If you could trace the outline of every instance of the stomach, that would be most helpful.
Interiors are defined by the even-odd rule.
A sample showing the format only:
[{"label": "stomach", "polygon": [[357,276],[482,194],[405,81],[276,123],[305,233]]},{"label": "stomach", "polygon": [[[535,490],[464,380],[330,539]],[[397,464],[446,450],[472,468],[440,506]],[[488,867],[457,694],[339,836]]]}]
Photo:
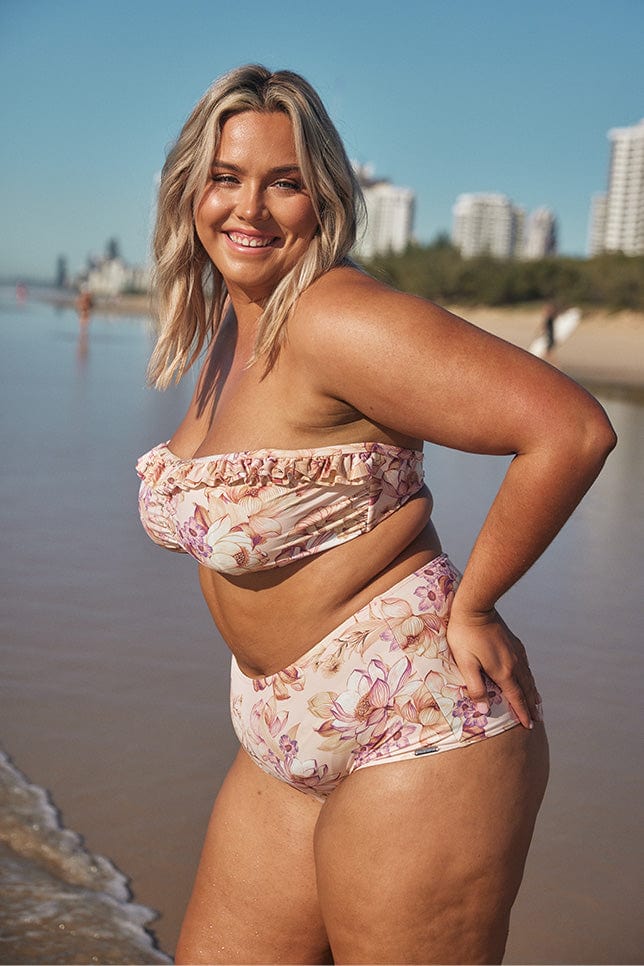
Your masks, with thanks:
[{"label": "stomach", "polygon": [[224,575],[200,565],[199,572],[202,592],[215,623],[233,653],[242,672],[251,677],[272,674],[294,663],[315,644],[374,597],[382,593],[441,553],[440,541],[431,521],[433,501],[428,490],[424,488],[373,530],[342,545],[289,565],[239,576]]}]

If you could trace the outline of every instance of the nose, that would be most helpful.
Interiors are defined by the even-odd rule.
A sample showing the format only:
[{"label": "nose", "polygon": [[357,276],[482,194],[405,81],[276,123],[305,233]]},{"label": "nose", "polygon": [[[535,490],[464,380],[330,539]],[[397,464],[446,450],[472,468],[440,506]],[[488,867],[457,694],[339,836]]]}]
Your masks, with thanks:
[{"label": "nose", "polygon": [[253,183],[249,181],[242,186],[238,196],[238,215],[247,221],[252,222],[266,219],[268,212],[262,186]]}]

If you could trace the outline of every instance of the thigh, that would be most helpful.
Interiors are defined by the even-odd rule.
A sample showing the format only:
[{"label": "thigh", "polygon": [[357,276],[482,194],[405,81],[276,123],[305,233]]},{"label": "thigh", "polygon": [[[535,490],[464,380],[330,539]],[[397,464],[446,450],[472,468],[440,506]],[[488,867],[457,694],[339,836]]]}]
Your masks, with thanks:
[{"label": "thigh", "polygon": [[315,848],[319,898],[334,959],[344,963],[500,963],[504,951],[511,907],[519,886],[538,808],[546,785],[548,769],[547,741],[542,725],[531,731],[518,727],[470,746],[417,759],[362,768],[347,778],[323,806],[316,829]]},{"label": "thigh", "polygon": [[176,963],[330,963],[328,944],[317,901],[312,837],[321,806],[316,800],[266,774],[241,750],[223,784],[213,808],[191,898],[186,912],[176,953]]}]

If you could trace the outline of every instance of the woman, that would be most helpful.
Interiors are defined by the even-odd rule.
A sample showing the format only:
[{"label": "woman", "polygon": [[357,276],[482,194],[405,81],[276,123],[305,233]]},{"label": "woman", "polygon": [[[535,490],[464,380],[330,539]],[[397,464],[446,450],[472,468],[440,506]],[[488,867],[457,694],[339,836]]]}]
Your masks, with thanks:
[{"label": "woman", "polygon": [[[190,116],[164,167],[155,239],[160,335],[150,366],[151,381],[163,388],[208,348],[189,412],[171,439],[140,459],[142,521],[154,541],[197,558],[202,589],[212,616],[233,653],[231,708],[241,747],[217,797],[177,951],[177,963],[265,962],[501,962],[512,906],[547,777],[547,746],[535,684],[521,643],[495,611],[496,601],[533,563],[557,533],[596,476],[616,437],[593,397],[550,367],[426,301],[395,292],[359,271],[347,259],[355,238],[359,191],[341,142],[316,93],[300,76],[250,65],[215,82]],[[432,500],[422,478],[422,440],[477,453],[515,455],[460,578],[442,549],[431,521]]]}]

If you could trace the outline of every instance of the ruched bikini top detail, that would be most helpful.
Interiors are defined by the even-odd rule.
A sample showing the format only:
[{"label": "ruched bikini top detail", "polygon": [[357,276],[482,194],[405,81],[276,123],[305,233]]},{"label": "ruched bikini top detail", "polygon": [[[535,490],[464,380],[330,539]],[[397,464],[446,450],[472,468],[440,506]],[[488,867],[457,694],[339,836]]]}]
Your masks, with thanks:
[{"label": "ruched bikini top detail", "polygon": [[372,529],[423,487],[423,453],[380,443],[354,443],[308,450],[264,450],[191,458],[177,457],[164,442],[137,460],[137,472],[140,477],[139,509],[143,526],[152,540],[164,547],[188,553],[204,565],[224,574],[236,575],[284,565],[341,544]]}]

